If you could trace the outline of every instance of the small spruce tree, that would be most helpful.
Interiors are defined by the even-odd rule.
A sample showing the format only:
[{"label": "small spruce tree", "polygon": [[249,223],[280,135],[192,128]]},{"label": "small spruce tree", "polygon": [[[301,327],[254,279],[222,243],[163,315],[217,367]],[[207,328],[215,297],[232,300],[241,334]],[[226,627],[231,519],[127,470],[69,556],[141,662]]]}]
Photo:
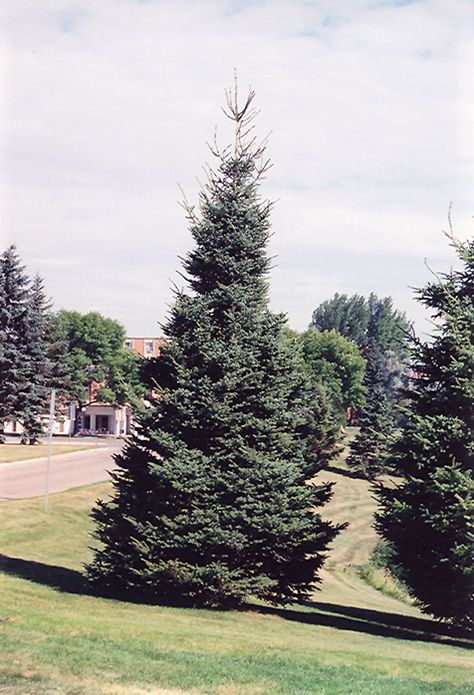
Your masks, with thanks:
[{"label": "small spruce tree", "polygon": [[309,378],[312,383],[312,405],[311,416],[307,432],[308,450],[310,464],[308,468],[308,474],[313,475],[327,467],[330,462],[343,451],[342,441],[343,437],[343,430],[340,423],[339,414],[336,409],[330,393],[324,384],[312,381],[310,374]]},{"label": "small spruce tree", "polygon": [[367,344],[364,354],[366,361],[366,367],[364,379],[364,385],[366,389],[366,402],[359,415],[358,422],[360,429],[355,439],[351,442],[349,455],[346,460],[347,464],[353,469],[369,479],[385,472],[386,458],[390,439],[394,425],[394,419],[393,414],[394,402],[389,396],[388,382],[390,378],[390,373],[387,368],[388,360],[388,352],[383,346],[382,334],[385,329],[384,315],[386,308],[383,302],[379,301],[372,308],[367,331]]},{"label": "small spruce tree", "polygon": [[418,291],[419,300],[432,311],[438,328],[431,342],[415,341],[413,345],[414,377],[408,416],[404,429],[392,449],[391,460],[402,480],[396,487],[377,486],[380,510],[376,518],[377,530],[389,544],[394,568],[425,612],[460,625],[472,625],[474,613],[473,589],[474,585],[474,344],[474,242],[462,244],[451,238],[462,263],[462,269],[449,273]]},{"label": "small spruce tree", "polygon": [[159,358],[147,362],[147,378],[159,395],[118,458],[113,477],[114,491],[111,501],[99,501],[92,514],[96,524],[95,536],[102,544],[87,569],[90,580],[103,591],[160,601],[197,605],[226,606],[238,604],[251,595],[279,603],[305,598],[314,586],[328,545],[339,529],[314,511],[331,497],[330,485],[307,484],[314,468],[306,435],[311,412],[310,391],[300,361],[293,356],[283,335],[285,319],[268,311],[267,280],[269,261],[264,250],[269,236],[269,204],[260,198],[258,184],[269,165],[250,133],[253,126],[252,91],[242,109],[237,104],[237,93],[228,96],[228,113],[236,128],[234,145],[222,151],[213,150],[220,163],[200,195],[200,214],[185,204],[196,246],[183,262],[193,294],[178,293],[165,332],[167,338]]}]

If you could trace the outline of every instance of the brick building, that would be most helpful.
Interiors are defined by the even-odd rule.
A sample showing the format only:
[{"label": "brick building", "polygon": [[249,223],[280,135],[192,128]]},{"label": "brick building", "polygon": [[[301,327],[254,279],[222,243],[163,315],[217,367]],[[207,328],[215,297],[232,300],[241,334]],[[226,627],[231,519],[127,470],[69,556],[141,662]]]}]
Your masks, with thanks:
[{"label": "brick building", "polygon": [[158,357],[160,352],[160,347],[164,340],[162,337],[127,337],[123,345],[128,349],[132,350],[142,356],[147,358],[150,357]]}]

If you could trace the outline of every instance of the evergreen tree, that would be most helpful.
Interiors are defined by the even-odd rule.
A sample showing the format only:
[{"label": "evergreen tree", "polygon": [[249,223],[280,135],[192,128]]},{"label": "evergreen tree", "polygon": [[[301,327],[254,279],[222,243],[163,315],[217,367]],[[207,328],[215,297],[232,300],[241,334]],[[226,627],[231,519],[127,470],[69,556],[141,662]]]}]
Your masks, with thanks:
[{"label": "evergreen tree", "polygon": [[50,310],[52,305],[45,295],[43,279],[37,274],[32,282],[28,295],[25,317],[25,326],[23,351],[24,367],[29,384],[29,388],[24,391],[17,407],[17,415],[22,423],[24,430],[22,439],[23,443],[35,444],[43,433],[43,427],[42,416],[48,412],[48,403],[53,373],[52,351],[51,347],[53,342]]},{"label": "evergreen tree", "polygon": [[426,613],[460,624],[472,624],[474,612],[473,598],[474,576],[474,531],[473,518],[474,480],[474,242],[461,244],[453,239],[453,243],[463,264],[460,270],[451,272],[417,292],[420,301],[433,312],[438,328],[431,342],[415,341],[413,346],[415,375],[407,422],[400,437],[393,446],[391,459],[402,480],[395,488],[378,487],[380,511],[376,518],[377,529],[390,545],[395,570],[407,585]]},{"label": "evergreen tree", "polygon": [[392,413],[393,403],[387,396],[386,381],[387,377],[386,366],[387,360],[386,355],[382,349],[377,337],[377,320],[371,320],[369,327],[369,336],[367,349],[365,353],[367,361],[364,382],[367,394],[366,402],[359,415],[358,422],[360,429],[350,446],[350,452],[346,462],[350,467],[359,472],[365,477],[372,479],[377,475],[385,472],[385,467],[388,444],[393,428],[393,420]]},{"label": "evergreen tree", "polygon": [[258,183],[268,167],[263,161],[264,148],[255,146],[251,136],[253,91],[241,110],[236,98],[228,97],[229,115],[236,125],[234,147],[214,152],[219,159],[218,171],[212,172],[200,198],[200,215],[185,203],[196,246],[183,262],[193,294],[178,293],[165,331],[166,339],[159,359],[147,362],[148,380],[160,394],[117,459],[112,500],[99,502],[92,514],[96,522],[96,537],[102,544],[87,571],[92,582],[103,591],[117,592],[164,602],[221,606],[238,604],[251,595],[281,603],[306,597],[316,581],[327,547],[339,528],[322,520],[314,510],[330,499],[330,485],[307,484],[313,468],[306,435],[311,412],[310,391],[299,359],[292,354],[284,335],[284,317],[268,311],[267,280],[269,261],[264,250],[269,236],[269,204],[260,198]]},{"label": "evergreen tree", "polygon": [[311,326],[321,332],[335,330],[342,335],[355,343],[360,347],[364,346],[367,341],[367,332],[370,316],[370,309],[368,301],[364,296],[356,294],[350,297],[344,294],[336,293],[333,298],[325,301],[314,310],[312,316]]},{"label": "evergreen tree", "polygon": [[28,303],[29,280],[14,245],[12,245],[0,256],[0,443],[4,443],[4,422],[18,417],[21,402],[28,390],[29,384],[25,356],[26,332],[26,318]]},{"label": "evergreen tree", "polygon": [[308,477],[322,470],[339,454],[343,451],[342,441],[343,437],[343,430],[338,412],[335,406],[331,394],[324,384],[317,381],[312,381],[311,400],[311,412],[308,427],[306,431],[308,452],[307,457],[309,464],[307,469]]}]

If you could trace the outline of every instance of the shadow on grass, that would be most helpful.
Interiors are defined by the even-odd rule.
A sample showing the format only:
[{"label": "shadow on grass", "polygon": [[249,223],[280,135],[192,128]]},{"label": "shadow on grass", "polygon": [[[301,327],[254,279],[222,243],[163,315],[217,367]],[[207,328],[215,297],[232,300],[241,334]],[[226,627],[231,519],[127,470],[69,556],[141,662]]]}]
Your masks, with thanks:
[{"label": "shadow on grass", "polygon": [[[466,648],[473,648],[474,644],[468,632],[432,620],[337,604],[318,602],[306,602],[300,609],[271,607],[249,604],[242,609],[267,615],[275,615],[283,619],[302,623],[401,639],[431,642]],[[65,593],[113,598],[131,603],[154,605],[157,603],[139,599],[135,601],[129,597],[106,595],[96,591],[89,584],[81,572],[60,566],[50,565],[40,562],[15,558],[0,554],[0,572],[47,586]]]},{"label": "shadow on grass", "polygon": [[262,606],[252,606],[252,610],[265,614],[276,615],[287,620],[309,624],[329,627],[380,636],[406,640],[431,642],[470,649],[474,648],[474,644],[468,631],[457,628],[431,620],[367,609],[330,603],[306,602],[304,605],[306,609],[300,610]]},{"label": "shadow on grass", "polygon": [[81,572],[60,566],[50,565],[43,563],[34,561],[15,558],[0,554],[0,570],[9,575],[29,580],[39,584],[48,586],[67,593],[86,595],[94,595],[94,591],[88,584],[84,576]]},{"label": "shadow on grass", "polygon": [[187,607],[193,607],[187,604],[173,600],[166,601],[155,599],[149,596],[137,594],[132,595],[128,592],[124,592],[110,587],[104,588],[95,587],[86,579],[86,575],[77,570],[73,570],[62,566],[51,565],[41,562],[11,557],[0,553],[0,572],[19,578],[28,580],[41,585],[47,586],[64,593],[98,597],[105,599],[117,600],[126,603],[152,606]]}]

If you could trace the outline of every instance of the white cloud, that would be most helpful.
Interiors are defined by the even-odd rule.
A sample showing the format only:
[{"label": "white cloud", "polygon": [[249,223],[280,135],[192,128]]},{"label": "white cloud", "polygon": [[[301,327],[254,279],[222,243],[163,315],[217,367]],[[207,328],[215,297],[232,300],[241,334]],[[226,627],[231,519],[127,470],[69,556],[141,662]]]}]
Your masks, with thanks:
[{"label": "white cloud", "polygon": [[474,86],[468,59],[473,42],[469,35],[474,13],[470,0],[428,0],[408,3],[382,2],[268,0],[261,2],[169,0],[74,0],[6,0],[2,5],[5,55],[2,173],[3,243],[15,240],[27,264],[42,273],[57,305],[86,310],[92,307],[121,320],[132,334],[151,333],[171,300],[170,281],[191,242],[179,200],[178,180],[192,199],[196,199],[202,164],[211,158],[205,145],[218,121],[221,142],[230,135],[220,109],[224,90],[237,66],[242,92],[251,82],[262,110],[258,125],[261,135],[273,130],[269,150],[275,165],[263,187],[266,194],[279,200],[273,215],[275,235],[269,252],[278,254],[278,266],[272,274],[272,306],[287,311],[294,327],[306,326],[315,305],[337,291],[391,293],[397,303],[415,317],[422,311],[411,301],[409,287],[426,282],[425,255],[439,270],[447,270],[454,257],[442,235],[449,201],[453,199],[455,224],[461,237],[472,233],[472,126]]}]

